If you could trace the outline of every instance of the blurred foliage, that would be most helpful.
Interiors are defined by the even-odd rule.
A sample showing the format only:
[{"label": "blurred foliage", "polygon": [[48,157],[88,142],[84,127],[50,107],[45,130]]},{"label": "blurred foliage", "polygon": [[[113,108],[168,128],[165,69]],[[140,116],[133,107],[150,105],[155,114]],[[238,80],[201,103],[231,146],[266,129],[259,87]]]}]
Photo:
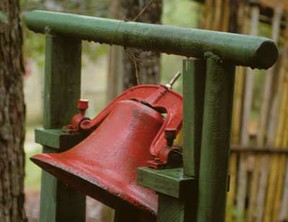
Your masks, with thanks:
[{"label": "blurred foliage", "polygon": [[[25,187],[27,187],[30,189],[39,189],[40,187],[41,173],[41,169],[31,161],[30,160],[29,158],[37,154],[41,153],[41,148],[39,144],[36,148],[30,150],[26,150],[25,153],[26,154],[25,157],[26,161],[25,168],[26,175],[29,175],[25,177]],[[31,147],[31,144],[30,145]]]},{"label": "blurred foliage", "polygon": [[[103,17],[108,17],[108,4],[109,0],[20,0],[22,12],[26,13],[25,12],[36,9],[56,11],[63,12],[94,16]],[[36,35],[27,29],[24,29],[24,54],[25,58],[32,58],[36,61],[38,66],[44,68],[45,41],[45,35]],[[108,46],[94,43],[83,42],[83,56],[89,58],[89,60],[94,61],[98,58],[108,53]],[[85,63],[82,64],[85,65]]]},{"label": "blurred foliage", "polygon": [[[201,6],[194,1],[186,0],[164,0],[163,9],[162,19],[162,23],[166,25],[171,25],[180,26],[184,27],[197,28],[200,15],[202,11]],[[178,56],[172,55],[162,54],[161,63],[161,73],[162,83],[167,83],[174,76],[177,71],[182,71],[182,62],[185,57]],[[182,94],[182,78],[180,78],[175,84],[173,88],[174,89]]]}]

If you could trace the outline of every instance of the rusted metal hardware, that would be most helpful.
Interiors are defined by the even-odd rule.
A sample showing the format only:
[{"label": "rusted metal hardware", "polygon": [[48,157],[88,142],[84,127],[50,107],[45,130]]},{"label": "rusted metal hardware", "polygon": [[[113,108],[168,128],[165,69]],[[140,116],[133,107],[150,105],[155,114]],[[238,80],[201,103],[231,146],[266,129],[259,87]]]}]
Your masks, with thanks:
[{"label": "rusted metal hardware", "polygon": [[161,128],[152,143],[150,149],[151,154],[156,158],[159,158],[162,164],[166,164],[168,159],[168,152],[163,153],[163,151],[166,146],[165,129],[170,128],[174,128],[177,132],[181,129],[182,123],[182,96],[174,91],[171,90],[165,86],[161,85],[140,85],[127,90],[118,97],[113,101],[98,115],[94,119],[90,119],[85,117],[80,113],[75,115],[72,119],[71,124],[65,127],[69,132],[76,133],[87,132],[91,132],[98,127],[114,108],[117,103],[124,100],[133,100],[145,105],[151,107],[161,113],[166,115],[163,126]]},{"label": "rusted metal hardware", "polygon": [[[182,150],[181,148],[177,146],[173,146],[173,144],[177,134],[177,129],[173,128],[166,128],[165,131],[166,146],[164,146],[158,156],[153,159],[148,161],[150,167],[154,168],[155,169],[160,169],[174,167],[178,167],[182,166]],[[162,159],[166,159],[166,163],[163,163]]]},{"label": "rusted metal hardware", "polygon": [[89,105],[89,104],[88,100],[83,99],[79,99],[77,105],[79,112],[79,113],[74,115],[71,121],[71,124],[68,125],[63,128],[66,132],[71,134],[76,133],[77,133],[81,132],[81,125],[82,121],[86,121],[85,120],[89,121],[90,119],[87,117],[85,117],[86,110],[88,109]]},{"label": "rusted metal hardware", "polygon": [[67,151],[56,154],[38,154],[31,159],[42,168],[61,179],[66,183],[78,190],[95,198],[113,207],[117,201],[124,200],[149,214],[155,215],[157,210],[157,196],[155,192],[136,184],[136,168],[142,166],[151,166],[149,161],[157,159],[162,165],[170,165],[179,166],[182,160],[181,152],[178,148],[173,146],[173,142],[182,125],[182,96],[176,92],[162,85],[140,85],[127,90],[107,106],[98,116],[91,120],[84,117],[85,111],[87,107],[87,102],[79,101],[78,106],[80,113],[75,115],[69,127],[70,133],[90,132],[91,134],[78,145]]}]

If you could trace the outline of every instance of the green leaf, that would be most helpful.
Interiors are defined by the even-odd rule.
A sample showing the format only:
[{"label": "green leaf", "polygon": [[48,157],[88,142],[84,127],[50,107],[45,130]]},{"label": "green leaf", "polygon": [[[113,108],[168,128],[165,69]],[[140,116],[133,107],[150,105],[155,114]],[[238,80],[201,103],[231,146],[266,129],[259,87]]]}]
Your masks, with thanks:
[{"label": "green leaf", "polygon": [[8,23],[8,17],[4,12],[0,11],[0,21],[5,22],[3,23]]}]

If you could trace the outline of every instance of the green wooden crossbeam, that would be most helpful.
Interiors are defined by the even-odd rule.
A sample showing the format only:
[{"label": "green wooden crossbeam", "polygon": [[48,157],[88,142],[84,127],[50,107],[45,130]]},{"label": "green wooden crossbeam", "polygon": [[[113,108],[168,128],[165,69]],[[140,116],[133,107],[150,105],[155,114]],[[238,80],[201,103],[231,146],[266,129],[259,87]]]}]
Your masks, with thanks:
[{"label": "green wooden crossbeam", "polygon": [[230,62],[236,65],[248,66],[256,68],[268,68],[273,65],[277,58],[278,52],[276,45],[273,41],[267,38],[228,33],[178,27],[122,21],[120,20],[106,19],[72,14],[51,12],[35,10],[24,15],[24,19],[27,26],[33,31],[43,33],[68,37],[113,45],[122,45],[128,47],[142,48],[142,49],[162,52],[190,57],[204,58],[207,51],[217,55],[222,59]]},{"label": "green wooden crossbeam", "polygon": [[184,176],[183,172],[183,168],[163,169],[156,170],[146,167],[141,167],[137,169],[137,183],[143,186],[154,190],[160,193],[176,198],[181,198],[185,197],[185,191],[192,190],[195,183],[195,179],[191,177]]},{"label": "green wooden crossbeam", "polygon": [[62,150],[60,151],[66,150],[76,145],[86,138],[86,136],[87,135],[78,133],[79,134],[70,134],[66,133],[61,129],[36,129],[35,132],[35,142],[41,144],[41,145],[49,147],[53,149]]}]

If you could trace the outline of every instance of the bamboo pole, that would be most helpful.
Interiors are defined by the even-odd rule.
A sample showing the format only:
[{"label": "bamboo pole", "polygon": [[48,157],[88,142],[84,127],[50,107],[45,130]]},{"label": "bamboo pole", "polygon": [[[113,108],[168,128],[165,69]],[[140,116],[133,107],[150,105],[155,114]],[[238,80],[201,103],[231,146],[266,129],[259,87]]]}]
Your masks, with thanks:
[{"label": "bamboo pole", "polygon": [[[242,104],[243,96],[244,76],[244,72],[245,68],[243,67],[236,67],[235,83],[234,98],[232,118],[231,140],[232,144],[240,144],[241,117]],[[229,191],[227,195],[226,218],[227,222],[231,222],[234,221],[234,213],[233,211],[236,193],[236,187],[237,179],[236,181],[237,169],[237,153],[231,153],[229,163],[229,172],[230,178]],[[235,32],[239,31],[238,28],[238,14],[232,14],[240,8],[243,8],[243,4],[239,5],[238,0],[224,0],[223,11],[223,15],[222,31],[226,31]],[[230,28],[233,27],[233,29]]]},{"label": "bamboo pole", "polygon": [[201,28],[202,28],[210,30],[212,29],[212,25],[211,25],[213,20],[214,14],[213,6],[214,2],[214,0],[206,0],[205,3],[205,10],[202,23],[203,24]]},{"label": "bamboo pole", "polygon": [[[281,207],[278,218],[278,221],[287,221],[288,219],[288,181],[288,159],[287,157],[285,158],[286,164],[285,166],[284,166],[286,170],[285,171],[285,179],[283,188],[283,192],[281,204]],[[288,146],[288,104],[287,102],[286,111],[286,127],[284,135],[284,140],[285,138],[284,144],[287,148]],[[288,72],[286,74],[288,77]]]},{"label": "bamboo pole", "polygon": [[221,24],[221,17],[223,16],[222,11],[222,0],[215,0],[215,6],[214,10],[215,16],[213,20],[213,22],[212,29],[215,30],[220,30]]},{"label": "bamboo pole", "polygon": [[[260,185],[258,190],[257,199],[257,217],[256,222],[262,222],[262,220],[266,220],[266,216],[269,212],[264,211],[266,195],[269,194],[269,190],[267,193],[268,186],[269,166],[269,157],[264,156],[258,161],[261,166],[260,173]],[[260,117],[260,122],[259,129],[257,137],[257,142],[258,146],[264,146],[264,131],[267,126],[268,112],[270,99],[271,95],[272,79],[273,69],[270,69],[266,74],[266,76],[263,95],[262,102]],[[282,10],[280,6],[275,12],[274,14],[272,28],[272,37],[275,42],[278,42],[279,37],[279,33],[281,18]],[[267,140],[267,145],[273,144],[273,139],[270,135],[268,142]]]},{"label": "bamboo pole", "polygon": [[[277,180],[273,181],[272,189],[274,188],[275,191],[274,196],[274,205],[272,201],[271,207],[272,207],[271,211],[272,215],[271,214],[272,221],[277,221],[277,219],[279,215],[280,210],[281,198],[283,190],[283,185],[285,174],[284,175],[285,163],[285,159],[286,159],[284,155],[278,154],[278,155],[274,157],[274,172],[276,175],[276,179]],[[288,99],[287,100],[288,89],[287,82],[283,96],[287,97],[284,100],[283,110],[280,110],[280,112],[283,112],[283,125],[280,130],[282,131],[280,132],[279,133],[280,137],[278,142],[281,147],[283,146],[284,140],[284,134],[286,126],[285,125],[285,119],[287,103]]]},{"label": "bamboo pole", "polygon": [[[232,118],[233,116],[232,123],[232,133],[231,140],[232,144],[239,144],[240,142],[241,121],[243,93],[244,83],[244,78],[245,68],[243,67],[237,67],[236,72],[235,89],[234,96],[233,111]],[[234,202],[236,198],[237,184],[237,154],[235,153],[231,153],[230,158],[229,168],[230,180],[230,187],[227,198],[227,221],[230,222],[234,221],[234,217],[233,212],[232,210],[234,206]]]},{"label": "bamboo pole", "polygon": [[[264,144],[264,134],[267,126],[267,122],[269,110],[270,101],[273,76],[273,68],[271,68],[267,71],[266,76],[263,97],[263,104],[262,102],[261,110],[260,123],[257,138],[257,142],[260,146]],[[272,27],[272,37],[273,41],[277,43],[279,39],[280,28],[282,15],[283,7],[280,3],[274,10],[273,22]]]},{"label": "bamboo pole", "polygon": [[[260,210],[260,217],[264,214],[263,220],[268,222],[271,221],[272,217],[273,202],[275,189],[274,180],[276,181],[277,176],[276,172],[278,163],[274,161],[275,156],[270,157],[272,158],[264,157],[263,164],[263,177],[268,177],[269,174],[269,178],[263,178],[264,182],[266,182],[267,190],[260,191],[264,193],[259,196],[265,197],[266,192],[266,201],[264,205],[264,212],[263,210],[263,206]],[[268,116],[270,104],[270,100],[272,95],[271,90],[273,82],[273,76],[274,70],[272,67],[266,74],[266,78],[265,82],[262,107],[261,112],[258,140],[259,144],[264,144],[264,131],[267,126]],[[281,22],[283,8],[284,7],[280,4],[275,7],[274,12],[272,28],[272,36],[273,40],[277,43],[279,39],[280,24]],[[277,131],[274,138],[272,136],[268,136],[267,145],[274,144],[275,147],[279,147],[279,133],[281,129],[281,119],[280,115],[275,117],[280,119],[275,119],[274,122],[277,122]]]},{"label": "bamboo pole", "polygon": [[[286,140],[285,133],[288,127],[287,116],[288,98],[287,93],[288,95],[288,75],[285,76],[286,72],[287,51],[288,47],[288,43],[287,39],[288,35],[288,27],[286,27],[285,32],[285,37],[284,52],[282,56],[281,63],[281,67],[279,77],[278,85],[275,98],[275,107],[279,107],[281,96],[282,93],[282,97],[287,97],[282,99],[285,104],[281,104],[280,111],[280,115],[282,111],[284,116],[283,119],[283,129],[280,133],[279,144],[282,148],[279,149],[284,149],[286,144]],[[274,160],[278,165],[278,170],[275,172],[278,176],[276,187],[275,199],[272,212],[273,214],[273,221],[277,221],[277,219],[280,213],[281,202],[282,194],[284,194],[284,189],[283,191],[285,176],[286,156],[279,154],[278,161]],[[276,108],[273,107],[273,115],[276,115]],[[270,131],[270,126],[269,129]]]},{"label": "bamboo pole", "polygon": [[222,5],[222,20],[219,30],[227,32],[228,30],[229,32],[229,26],[230,10],[230,0],[224,0],[224,1]]},{"label": "bamboo pole", "polygon": [[[249,127],[251,108],[252,104],[253,92],[253,73],[252,69],[248,68],[245,77],[244,102],[243,109],[242,124],[241,141],[241,145],[245,146],[249,145]],[[240,214],[237,220],[241,220],[245,212],[245,202],[247,191],[247,182],[248,184],[247,177],[247,161],[249,156],[245,154],[240,155],[239,178],[238,182],[237,205],[237,209]],[[251,12],[250,34],[255,36],[258,34],[258,30],[260,11],[258,4],[251,4]]]}]

